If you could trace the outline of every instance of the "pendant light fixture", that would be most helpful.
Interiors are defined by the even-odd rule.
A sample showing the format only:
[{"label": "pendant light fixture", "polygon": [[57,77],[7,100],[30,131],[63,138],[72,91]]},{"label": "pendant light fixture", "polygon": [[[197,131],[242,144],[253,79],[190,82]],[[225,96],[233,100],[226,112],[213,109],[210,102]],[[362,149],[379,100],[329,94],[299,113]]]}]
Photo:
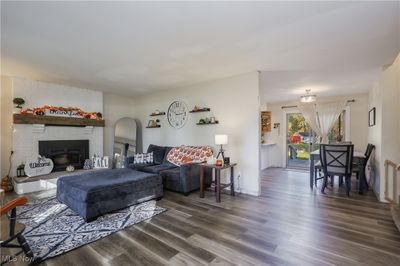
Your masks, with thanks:
[{"label": "pendant light fixture", "polygon": [[309,89],[307,89],[305,95],[300,96],[300,101],[304,103],[309,103],[314,102],[316,101],[316,97],[318,96],[314,95],[313,96],[310,92],[312,91]]}]

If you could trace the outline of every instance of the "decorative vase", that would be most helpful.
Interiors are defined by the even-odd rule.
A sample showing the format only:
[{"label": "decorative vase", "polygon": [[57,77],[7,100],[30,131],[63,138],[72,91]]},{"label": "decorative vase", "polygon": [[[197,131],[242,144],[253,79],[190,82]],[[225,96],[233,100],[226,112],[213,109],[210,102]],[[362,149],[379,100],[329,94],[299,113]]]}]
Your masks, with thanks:
[{"label": "decorative vase", "polygon": [[16,105],[13,109],[13,113],[16,114],[20,114],[22,110],[22,107],[17,107]]}]

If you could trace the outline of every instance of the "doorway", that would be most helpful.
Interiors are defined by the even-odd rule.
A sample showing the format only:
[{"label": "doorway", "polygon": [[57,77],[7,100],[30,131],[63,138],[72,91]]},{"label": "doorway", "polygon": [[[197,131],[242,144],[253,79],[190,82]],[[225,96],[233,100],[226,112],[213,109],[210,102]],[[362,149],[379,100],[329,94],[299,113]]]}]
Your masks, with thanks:
[{"label": "doorway", "polygon": [[309,169],[309,164],[310,152],[314,150],[315,145],[313,145],[317,138],[315,137],[316,135],[311,129],[309,125],[305,120],[304,116],[300,113],[288,113],[286,116],[286,167],[294,169]]},{"label": "doorway", "polygon": [[[293,169],[301,169],[308,170],[310,165],[310,153],[320,148],[320,139],[305,120],[304,116],[300,113],[287,113],[286,116],[286,167]],[[344,110],[334,124],[328,136],[329,138],[329,143],[337,143],[346,140],[345,136],[346,134],[345,125],[347,124],[345,120],[346,116],[346,110]]]}]

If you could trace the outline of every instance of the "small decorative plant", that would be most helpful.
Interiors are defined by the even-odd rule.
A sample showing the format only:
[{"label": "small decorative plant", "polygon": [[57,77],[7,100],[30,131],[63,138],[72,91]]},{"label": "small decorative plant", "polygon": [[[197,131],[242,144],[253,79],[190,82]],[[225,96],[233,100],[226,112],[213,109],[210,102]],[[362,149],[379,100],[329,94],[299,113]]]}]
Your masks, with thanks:
[{"label": "small decorative plant", "polygon": [[14,97],[13,102],[16,106],[14,107],[18,108],[22,108],[22,104],[23,105],[25,104],[25,100],[22,98],[15,98]]}]

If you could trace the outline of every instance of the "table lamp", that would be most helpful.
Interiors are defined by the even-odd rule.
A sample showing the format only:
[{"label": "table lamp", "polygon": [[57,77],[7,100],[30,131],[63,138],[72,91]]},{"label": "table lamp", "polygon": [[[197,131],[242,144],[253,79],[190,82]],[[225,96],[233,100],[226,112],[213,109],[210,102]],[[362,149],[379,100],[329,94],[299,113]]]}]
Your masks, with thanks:
[{"label": "table lamp", "polygon": [[219,156],[222,155],[222,159],[225,160],[224,152],[223,147],[223,145],[227,145],[228,143],[228,136],[226,135],[215,135],[215,143],[216,145],[220,145],[220,149],[218,154],[216,158],[218,159]]}]

